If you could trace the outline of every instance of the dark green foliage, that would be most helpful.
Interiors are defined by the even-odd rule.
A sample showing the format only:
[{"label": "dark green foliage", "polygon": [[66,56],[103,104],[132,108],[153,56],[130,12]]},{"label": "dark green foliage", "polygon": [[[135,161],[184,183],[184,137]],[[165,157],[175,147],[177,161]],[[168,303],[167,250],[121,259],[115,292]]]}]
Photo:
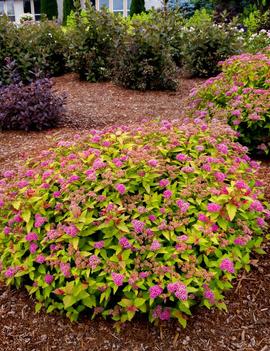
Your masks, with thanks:
[{"label": "dark green foliage", "polygon": [[115,48],[115,44],[123,30],[122,20],[120,16],[113,15],[105,9],[98,12],[91,6],[88,6],[84,13],[83,17],[79,17],[78,19],[76,28],[70,30],[71,43],[69,52],[68,65],[74,72],[79,73],[80,79],[93,82],[105,80],[111,78],[112,62],[112,58],[116,55]]},{"label": "dark green foliage", "polygon": [[46,15],[49,20],[51,20],[58,17],[58,11],[57,0],[41,0],[41,13]]},{"label": "dark green foliage", "polygon": [[131,3],[130,10],[130,14],[131,18],[134,14],[139,14],[143,12],[145,12],[145,5],[144,0],[132,0]]},{"label": "dark green foliage", "polygon": [[133,31],[130,33],[126,33],[119,42],[117,49],[117,55],[115,56],[114,69],[114,79],[116,83],[121,85],[126,88],[144,90],[148,89],[153,90],[163,89],[174,90],[177,88],[176,73],[176,66],[172,59],[170,47],[165,42],[160,31],[157,30],[156,26],[149,23],[133,23]]},{"label": "dark green foliage", "polygon": [[230,56],[241,52],[242,45],[241,38],[239,38],[239,32],[236,30],[234,25],[224,25],[226,24],[219,25],[209,22],[203,22],[201,23],[195,24],[191,27],[186,29],[184,35],[182,52],[184,64],[186,69],[191,75],[201,77],[207,77],[215,75],[220,71],[218,64],[220,61],[224,60]]},{"label": "dark green foliage", "polygon": [[63,7],[63,24],[66,25],[67,18],[70,14],[72,10],[75,10],[74,1],[72,0],[64,0]]},{"label": "dark green foliage", "polygon": [[51,22],[46,21],[42,22],[38,25],[34,24],[17,27],[6,19],[0,17],[0,82],[3,84],[11,84],[9,71],[6,66],[8,62],[14,62],[16,68],[16,72],[24,83],[28,83],[32,81],[38,72],[40,77],[59,75],[65,72],[65,59],[64,55],[67,50],[67,44],[68,40],[61,28],[61,27]]}]

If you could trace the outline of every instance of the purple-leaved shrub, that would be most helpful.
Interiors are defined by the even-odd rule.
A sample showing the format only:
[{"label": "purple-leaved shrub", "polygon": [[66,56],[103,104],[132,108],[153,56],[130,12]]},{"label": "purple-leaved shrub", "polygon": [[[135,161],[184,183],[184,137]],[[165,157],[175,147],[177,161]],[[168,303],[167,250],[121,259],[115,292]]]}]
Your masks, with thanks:
[{"label": "purple-leaved shrub", "polygon": [[214,305],[225,309],[222,292],[232,287],[230,282],[242,268],[249,270],[250,254],[253,250],[259,251],[263,233],[269,213],[264,204],[262,184],[254,179],[259,166],[246,155],[247,148],[234,141],[236,133],[229,127],[218,123],[213,127],[197,119],[195,124],[170,121],[147,123],[142,127],[130,127],[111,128],[101,131],[94,130],[71,141],[60,141],[55,148],[44,152],[18,169],[4,172],[0,181],[0,277],[8,284],[26,287],[37,301],[36,310],[44,306],[48,312],[63,310],[71,320],[76,320],[83,311],[95,318],[98,313],[105,317],[110,316],[118,325],[132,319],[136,313],[148,313],[150,321],[176,319],[184,327],[194,305],[200,304],[209,308]]},{"label": "purple-leaved shrub", "polygon": [[64,103],[65,99],[64,95],[57,95],[53,92],[51,79],[39,79],[28,85],[24,85],[21,83],[12,84],[8,86],[0,86],[0,130],[41,130],[56,127],[64,111]]},{"label": "purple-leaved shrub", "polygon": [[243,54],[238,56],[234,56],[222,63],[222,73],[216,77],[208,80],[200,87],[191,93],[191,109],[190,113],[194,114],[198,117],[207,119],[220,118],[225,119],[239,134],[239,141],[244,145],[248,146],[251,152],[259,152],[268,153],[270,148],[270,52],[268,48],[265,53],[251,54]]}]

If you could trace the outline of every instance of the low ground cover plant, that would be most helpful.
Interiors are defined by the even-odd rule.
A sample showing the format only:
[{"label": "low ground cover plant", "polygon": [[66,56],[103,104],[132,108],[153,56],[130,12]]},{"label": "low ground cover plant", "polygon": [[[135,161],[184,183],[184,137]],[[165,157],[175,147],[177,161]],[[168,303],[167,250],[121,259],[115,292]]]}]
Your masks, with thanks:
[{"label": "low ground cover plant", "polygon": [[178,121],[153,122],[140,127],[111,128],[101,131],[94,130],[82,136],[77,135],[73,141],[60,141],[56,147],[31,160],[16,172],[12,170],[4,172],[0,181],[0,262],[1,278],[8,284],[26,287],[37,301],[36,310],[44,306],[49,313],[55,310],[64,311],[72,320],[76,320],[82,312],[93,317],[100,314],[104,317],[110,317],[119,324],[131,320],[136,313],[148,313],[150,321],[177,319],[184,327],[194,305],[225,307],[223,300],[223,292],[232,287],[231,281],[243,267],[249,271],[250,255],[252,250],[260,251],[265,221],[269,214],[263,203],[262,184],[255,179],[259,165],[246,155],[247,149],[234,141],[235,133],[230,127],[217,123],[213,127],[197,119],[195,123],[180,125]]},{"label": "low ground cover plant", "polygon": [[241,143],[249,147],[250,151],[255,153],[259,150],[268,153],[270,144],[269,134],[270,104],[270,69],[269,52],[268,50],[263,54],[244,54],[232,57],[226,61],[222,63],[222,73],[215,78],[211,78],[202,85],[198,90],[196,88],[192,93],[192,105],[197,116],[209,119],[220,117],[226,120],[239,134],[239,139]]},{"label": "low ground cover plant", "polygon": [[28,85],[24,85],[21,83],[14,83],[7,86],[0,86],[0,130],[41,130],[56,127],[64,111],[64,106],[65,96],[55,94],[52,89],[52,82],[48,79],[45,78],[36,80]]}]

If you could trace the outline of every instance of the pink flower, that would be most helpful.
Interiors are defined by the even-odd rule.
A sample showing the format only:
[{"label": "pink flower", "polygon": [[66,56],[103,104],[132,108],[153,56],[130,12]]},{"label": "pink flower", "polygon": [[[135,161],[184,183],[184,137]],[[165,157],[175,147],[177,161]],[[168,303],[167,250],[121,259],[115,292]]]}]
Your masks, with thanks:
[{"label": "pink flower", "polygon": [[69,278],[71,275],[70,268],[71,268],[69,263],[65,263],[61,262],[60,265],[60,269],[63,274],[66,278]]},{"label": "pink flower", "polygon": [[150,274],[150,272],[141,272],[140,271],[139,276],[144,279],[148,277]]},{"label": "pink flower", "polygon": [[169,190],[165,190],[163,193],[163,195],[165,199],[169,199],[172,195],[172,192]]},{"label": "pink flower", "polygon": [[188,295],[186,286],[183,283],[177,282],[173,283],[169,283],[167,286],[167,290],[172,293],[174,293],[177,298],[182,300],[185,301],[188,299]]},{"label": "pink flower", "polygon": [[122,161],[118,158],[114,158],[112,161],[115,165],[115,166],[119,168],[123,165]]},{"label": "pink flower", "polygon": [[179,299],[185,301],[188,299],[188,294],[185,286],[183,285],[182,287],[178,289],[175,293],[175,296]]},{"label": "pink flower", "polygon": [[149,217],[148,217],[150,221],[155,221],[156,220],[156,216],[154,215],[149,215]]},{"label": "pink flower", "polygon": [[248,189],[248,187],[244,181],[240,180],[235,183],[235,187],[238,189]]},{"label": "pink flower", "polygon": [[5,235],[9,235],[11,231],[11,228],[6,226],[6,228],[5,226],[3,231]]},{"label": "pink flower", "polygon": [[44,281],[48,284],[50,285],[53,281],[54,279],[53,275],[49,274],[46,274],[44,278]]},{"label": "pink flower", "polygon": [[238,237],[234,240],[234,243],[235,245],[244,246],[246,245],[248,240],[244,237],[240,237],[242,236]]},{"label": "pink flower", "polygon": [[94,244],[94,248],[98,249],[102,249],[103,248],[105,243],[104,243],[103,239],[102,241],[99,241]]},{"label": "pink flower", "polygon": [[27,170],[25,174],[26,177],[33,177],[35,173],[34,172],[33,170]]},{"label": "pink flower", "polygon": [[222,143],[217,145],[217,149],[220,153],[224,154],[228,154],[228,149],[227,145],[226,145]]},{"label": "pink flower", "polygon": [[189,166],[184,166],[186,167],[182,167],[181,170],[182,172],[187,173],[193,173],[194,172],[194,168]]},{"label": "pink flower", "polygon": [[156,251],[160,249],[161,245],[157,240],[154,240],[151,245],[150,248],[150,250]]},{"label": "pink flower", "polygon": [[11,278],[16,274],[17,270],[17,268],[15,267],[9,267],[5,272],[4,274],[6,278]]},{"label": "pink flower", "polygon": [[211,165],[209,164],[204,164],[202,167],[203,170],[209,172],[211,171]]},{"label": "pink flower", "polygon": [[152,299],[154,299],[162,294],[163,290],[160,286],[156,285],[152,286],[151,286],[149,290],[151,300]]},{"label": "pink flower", "polygon": [[94,269],[99,265],[101,261],[100,258],[95,255],[91,255],[93,256],[90,256],[89,261],[88,260],[90,268]]},{"label": "pink flower", "polygon": [[199,220],[206,223],[207,221],[208,223],[208,217],[203,214],[199,214],[198,217]]},{"label": "pink flower", "polygon": [[66,234],[72,237],[76,237],[76,235],[77,235],[79,231],[77,227],[73,224],[69,225],[71,226],[64,226],[64,230]]},{"label": "pink flower", "polygon": [[37,251],[38,247],[39,246],[35,243],[32,243],[31,241],[29,250],[31,254],[33,254]]},{"label": "pink flower", "polygon": [[38,235],[36,233],[32,232],[28,233],[25,237],[25,239],[28,241],[37,241],[38,239]]},{"label": "pink flower", "polygon": [[168,179],[163,179],[159,181],[159,186],[161,187],[165,187],[169,185],[170,183]]},{"label": "pink flower", "polygon": [[22,189],[22,188],[26,187],[29,183],[28,181],[22,180],[17,183],[18,188]]},{"label": "pink flower", "polygon": [[162,307],[159,305],[158,305],[153,312],[153,316],[154,318],[158,318],[163,321],[168,321],[170,318],[170,308],[166,307],[163,310]]},{"label": "pink flower", "polygon": [[158,163],[158,161],[153,159],[151,160],[150,160],[147,162],[149,166],[153,167],[157,167]]},{"label": "pink flower", "polygon": [[250,206],[250,210],[253,210],[258,212],[262,212],[264,210],[264,206],[262,204],[259,200],[255,200],[255,202],[254,200]]},{"label": "pink flower", "polygon": [[234,273],[235,272],[234,268],[234,264],[233,263],[230,259],[226,258],[224,259],[223,259],[219,267],[220,267],[221,270],[226,271],[230,273]]},{"label": "pink flower", "polygon": [[213,232],[215,232],[219,230],[219,226],[217,224],[213,224],[211,228]]},{"label": "pink flower", "polygon": [[40,214],[36,214],[35,217],[35,228],[38,228],[42,226],[47,220],[46,218],[41,216]]},{"label": "pink flower", "polygon": [[119,244],[125,249],[127,249],[131,248],[131,245],[126,237],[121,237],[119,240]]},{"label": "pink flower", "polygon": [[177,200],[176,203],[176,204],[179,208],[181,212],[182,213],[186,213],[188,210],[190,206],[190,204],[189,203],[184,201],[180,199],[181,200]]},{"label": "pink flower", "polygon": [[176,155],[176,160],[180,161],[181,162],[186,161],[188,158],[188,156],[184,154],[180,154],[182,153]]},{"label": "pink flower", "polygon": [[13,178],[15,176],[15,172],[13,171],[5,171],[3,174],[4,178]]},{"label": "pink flower", "polygon": [[207,207],[208,212],[210,212],[215,213],[220,211],[222,207],[222,206],[219,205],[215,203],[209,203]]},{"label": "pink flower", "polygon": [[215,296],[212,290],[206,285],[204,287],[204,293],[203,295],[205,299],[209,300],[210,303],[213,304],[215,303]]},{"label": "pink flower", "polygon": [[35,260],[37,263],[42,264],[46,261],[44,260],[46,260],[44,255],[41,254],[37,256]]},{"label": "pink flower", "polygon": [[145,223],[141,221],[137,220],[132,220],[132,222],[131,222],[135,231],[137,234],[142,233],[145,226]]},{"label": "pink flower", "polygon": [[226,176],[224,173],[220,172],[215,172],[214,177],[215,175],[216,180],[219,182],[223,182],[225,180]]},{"label": "pink flower", "polygon": [[106,167],[106,163],[104,162],[100,159],[96,159],[93,164],[93,168],[94,170],[101,169]]},{"label": "pink flower", "polygon": [[263,218],[258,217],[257,220],[257,222],[258,226],[262,227],[265,226],[265,222]]},{"label": "pink flower", "polygon": [[60,197],[61,196],[61,192],[60,191],[56,191],[53,193],[53,197],[56,198]]},{"label": "pink flower", "polygon": [[241,115],[241,111],[239,110],[235,110],[230,113],[234,116],[240,117]]},{"label": "pink flower", "polygon": [[116,190],[122,195],[126,192],[126,188],[125,185],[121,184],[117,184],[116,186]]},{"label": "pink flower", "polygon": [[70,176],[67,182],[70,183],[74,182],[79,180],[81,178],[77,175],[74,175]]},{"label": "pink flower", "polygon": [[188,236],[186,235],[182,235],[177,238],[179,241],[184,241],[188,240]]},{"label": "pink flower", "polygon": [[112,272],[111,277],[112,275],[113,282],[118,286],[119,286],[123,285],[124,277],[123,275],[118,273]]}]

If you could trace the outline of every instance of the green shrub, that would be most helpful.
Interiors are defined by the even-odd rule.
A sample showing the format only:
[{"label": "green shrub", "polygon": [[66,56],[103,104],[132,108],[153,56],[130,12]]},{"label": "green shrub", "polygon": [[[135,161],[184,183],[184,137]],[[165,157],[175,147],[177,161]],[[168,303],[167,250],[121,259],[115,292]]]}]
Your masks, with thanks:
[{"label": "green shrub", "polygon": [[67,50],[67,38],[60,27],[54,23],[46,21],[36,24],[35,23],[23,25],[17,28],[14,24],[10,22],[5,18],[0,17],[0,81],[3,85],[11,83],[8,70],[6,66],[6,61],[13,61],[16,66],[17,72],[24,83],[28,83],[35,79],[37,73],[41,77],[61,74],[65,72],[65,54]]},{"label": "green shrub", "polygon": [[44,306],[49,313],[55,310],[64,311],[73,321],[84,311],[93,317],[100,314],[121,323],[132,319],[136,313],[148,313],[150,320],[176,318],[184,327],[194,305],[200,304],[209,308],[214,305],[224,309],[223,291],[232,287],[230,282],[242,268],[249,270],[250,254],[253,249],[262,252],[259,248],[265,223],[264,218],[269,213],[262,204],[261,184],[254,182],[258,165],[246,155],[246,148],[234,142],[235,134],[229,127],[217,123],[211,127],[204,123],[179,125],[178,121],[159,123],[149,123],[142,127],[95,131],[81,136],[76,136],[76,140],[59,142],[58,146],[30,161],[17,172],[13,170],[4,172],[1,182],[0,203],[0,245],[1,277],[8,284],[25,287],[37,299],[36,311]]},{"label": "green shrub", "polygon": [[199,117],[204,117],[213,118],[218,116],[227,120],[230,125],[239,132],[239,141],[249,147],[250,151],[255,153],[259,150],[268,153],[270,148],[270,74],[269,59],[270,55],[266,53],[253,55],[249,54],[244,54],[233,57],[224,62],[222,66],[222,73],[214,79],[210,79],[200,88],[192,93],[194,102],[193,107]]},{"label": "green shrub", "polygon": [[131,1],[130,10],[130,16],[132,17],[133,15],[140,14],[144,12],[145,12],[145,5],[144,0],[133,0]]},{"label": "green shrub", "polygon": [[113,76],[116,83],[126,88],[144,90],[150,89],[151,90],[163,89],[174,90],[177,88],[176,73],[176,66],[172,59],[170,47],[164,40],[161,32],[157,30],[157,26],[151,23],[139,23],[133,22],[133,27],[132,31],[125,34],[119,42],[117,49],[117,54],[114,59],[114,67]]},{"label": "green shrub", "polygon": [[72,0],[64,0],[63,7],[63,24],[66,25],[67,23],[67,19],[71,12],[75,10],[74,1]]},{"label": "green shrub", "polygon": [[270,46],[270,30],[268,31],[267,31],[263,29],[260,32],[251,34],[252,35],[248,35],[245,42],[245,51],[252,53],[254,53],[254,54],[260,51],[261,51],[269,46]]},{"label": "green shrub", "polygon": [[58,17],[58,9],[57,0],[41,0],[41,5],[40,3],[41,9],[41,14],[45,14],[48,19],[51,20]]},{"label": "green shrub", "polygon": [[64,33],[61,27],[53,22],[47,21],[43,21],[38,24],[24,26],[19,29],[19,36],[23,43],[22,51],[31,56],[36,62],[36,69],[38,70],[47,76],[57,76],[66,72],[66,59],[65,57],[69,42],[68,35]]},{"label": "green shrub", "polygon": [[112,59],[116,54],[115,48],[115,44],[123,30],[121,16],[114,15],[104,8],[100,11],[97,12],[93,7],[89,6],[84,10],[83,15],[79,17],[75,28],[70,28],[70,41],[68,63],[69,67],[75,72],[79,73],[80,79],[94,82],[108,79],[111,77]]},{"label": "green shrub", "polygon": [[233,24],[228,25],[211,23],[207,20],[196,25],[188,27],[186,29],[183,40],[183,58],[186,70],[191,74],[195,76],[204,77],[215,75],[220,71],[218,64],[220,61],[225,59],[234,54],[241,52],[243,44],[243,39],[239,31],[235,28]]},{"label": "green shrub", "polygon": [[160,40],[163,41],[163,45],[167,47],[170,51],[173,59],[178,66],[182,66],[183,27],[185,23],[182,13],[178,9],[174,10],[170,10],[169,12],[159,11],[152,9],[147,13],[143,13],[139,15],[133,15],[132,19],[129,17],[123,20],[128,28],[130,34],[134,28],[138,28],[140,26],[147,26],[155,27],[155,30],[160,33]]}]

